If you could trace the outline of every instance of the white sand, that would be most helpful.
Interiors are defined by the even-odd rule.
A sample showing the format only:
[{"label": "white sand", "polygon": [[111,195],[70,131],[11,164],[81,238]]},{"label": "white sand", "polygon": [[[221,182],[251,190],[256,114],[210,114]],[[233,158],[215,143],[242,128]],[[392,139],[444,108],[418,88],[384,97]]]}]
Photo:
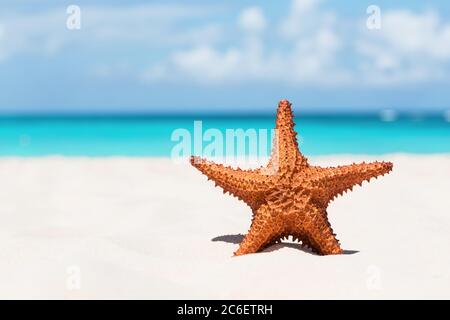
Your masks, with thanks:
[{"label": "white sand", "polygon": [[[189,166],[175,165],[168,159],[142,159],[116,158],[90,159],[78,158],[0,159],[0,298],[294,298],[450,298],[450,155],[426,156],[389,155],[375,158],[394,161],[394,173],[364,185],[336,200],[328,209],[331,222],[345,250],[359,251],[353,254],[321,257],[298,249],[297,245],[278,245],[267,252],[239,257],[231,257],[238,244],[228,242],[239,240],[239,236],[220,237],[247,232],[250,221],[250,209],[230,196],[226,196],[200,173]],[[347,156],[314,158],[309,161],[315,164],[342,164],[375,157]],[[211,241],[217,237],[225,241]]]}]

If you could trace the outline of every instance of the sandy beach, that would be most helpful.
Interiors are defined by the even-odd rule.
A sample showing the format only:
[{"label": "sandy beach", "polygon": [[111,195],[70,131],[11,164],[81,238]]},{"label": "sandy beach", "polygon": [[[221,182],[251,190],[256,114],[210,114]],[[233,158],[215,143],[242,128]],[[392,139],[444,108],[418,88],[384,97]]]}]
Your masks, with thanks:
[{"label": "sandy beach", "polygon": [[393,161],[394,169],[391,174],[364,184],[334,201],[328,210],[330,220],[346,254],[337,256],[318,256],[301,249],[298,244],[288,243],[273,246],[261,253],[238,257],[231,256],[250,225],[251,211],[245,204],[227,195],[189,165],[174,164],[170,159],[142,158],[0,158],[0,298],[57,298],[68,299],[91,298],[170,298],[174,299],[201,298],[245,299],[364,298],[450,298],[450,155],[396,155],[376,156],[331,156],[310,158],[310,164],[333,165],[372,160]]}]

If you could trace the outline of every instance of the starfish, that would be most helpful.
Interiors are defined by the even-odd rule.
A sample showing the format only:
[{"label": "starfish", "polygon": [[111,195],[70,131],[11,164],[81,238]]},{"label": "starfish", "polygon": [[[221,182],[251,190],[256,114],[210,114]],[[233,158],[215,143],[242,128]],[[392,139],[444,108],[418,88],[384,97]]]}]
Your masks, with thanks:
[{"label": "starfish", "polygon": [[275,135],[271,156],[267,167],[251,170],[242,170],[214,163],[198,157],[191,157],[191,164],[222,188],[227,192],[248,204],[253,212],[251,227],[234,254],[239,255],[255,253],[289,236],[298,241],[305,247],[320,255],[339,254],[343,252],[328,220],[327,207],[334,198],[353,188],[357,184],[362,185],[363,181],[388,173],[392,170],[393,164],[389,162],[377,162],[356,164],[326,168],[310,165],[298,148],[297,134],[294,130],[293,114],[290,102],[282,99],[278,104]]}]

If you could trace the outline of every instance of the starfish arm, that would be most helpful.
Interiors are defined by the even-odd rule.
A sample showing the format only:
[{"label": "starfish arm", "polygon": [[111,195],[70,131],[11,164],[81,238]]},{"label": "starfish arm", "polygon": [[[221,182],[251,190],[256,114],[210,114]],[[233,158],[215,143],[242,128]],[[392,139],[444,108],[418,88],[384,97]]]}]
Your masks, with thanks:
[{"label": "starfish arm", "polygon": [[208,177],[209,180],[212,180],[226,192],[228,192],[242,200],[243,200],[253,208],[257,207],[263,194],[272,187],[272,177],[260,173],[260,169],[254,170],[248,170],[234,169],[230,167],[226,167],[222,164],[218,164],[196,157],[191,157],[191,164]]},{"label": "starfish arm", "polygon": [[319,168],[320,181],[324,184],[324,186],[329,192],[330,200],[348,190],[353,188],[354,185],[362,185],[362,182],[368,181],[372,178],[389,173],[393,169],[393,164],[389,162],[376,162],[368,163],[362,162],[364,163],[350,165],[326,168]]},{"label": "starfish arm", "polygon": [[275,167],[282,170],[292,168],[298,163],[307,165],[307,160],[299,151],[297,139],[297,134],[294,129],[295,124],[293,120],[293,114],[290,103],[286,100],[281,100],[278,105],[275,132],[275,139],[271,156],[268,167],[271,168]]},{"label": "starfish arm", "polygon": [[282,222],[277,220],[273,214],[272,216],[270,207],[266,204],[261,206],[255,213],[250,229],[247,235],[245,236],[238,249],[234,254],[237,256],[257,252],[280,238],[283,232],[283,227]]},{"label": "starfish arm", "polygon": [[343,252],[328,220],[327,214],[325,209],[314,207],[316,206],[307,206],[306,210],[301,210],[296,214],[294,226],[292,228],[291,232],[294,238],[301,240],[304,245],[311,248],[315,252],[322,255],[335,254],[339,254]]}]

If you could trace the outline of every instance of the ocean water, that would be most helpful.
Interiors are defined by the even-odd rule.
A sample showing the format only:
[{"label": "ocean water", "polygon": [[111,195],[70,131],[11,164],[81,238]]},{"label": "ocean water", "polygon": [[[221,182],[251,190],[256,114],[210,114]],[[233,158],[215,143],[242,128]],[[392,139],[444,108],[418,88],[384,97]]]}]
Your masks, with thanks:
[{"label": "ocean water", "polygon": [[[130,116],[128,117],[18,117],[0,118],[0,156],[42,156],[53,155],[76,156],[140,156],[169,157],[181,140],[173,141],[172,136],[174,132],[190,133],[192,153],[198,154],[198,150],[194,150],[194,139],[200,139],[203,148],[210,143],[201,137],[210,129],[218,129],[209,133],[221,133],[225,138],[227,129],[252,129],[260,133],[274,128],[274,117],[201,117],[170,117]],[[299,134],[300,148],[304,154],[313,155],[340,154],[379,154],[400,152],[425,154],[432,153],[450,153],[450,123],[442,117],[400,117],[390,122],[382,121],[376,116],[301,116],[296,119],[296,129]],[[202,130],[199,135],[194,133],[194,124],[195,120],[202,121]],[[248,154],[253,152],[248,148],[241,152]]]}]

